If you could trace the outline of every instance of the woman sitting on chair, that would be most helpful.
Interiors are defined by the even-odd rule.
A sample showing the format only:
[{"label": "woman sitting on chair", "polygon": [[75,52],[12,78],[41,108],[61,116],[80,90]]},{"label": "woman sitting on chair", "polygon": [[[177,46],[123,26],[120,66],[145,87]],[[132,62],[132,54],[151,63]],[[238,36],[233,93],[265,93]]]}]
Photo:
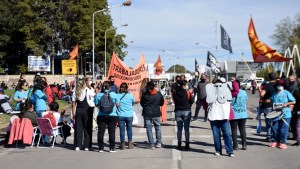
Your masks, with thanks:
[{"label": "woman sitting on chair", "polygon": [[25,103],[21,103],[20,106],[20,111],[21,111],[19,115],[18,115],[20,119],[25,118],[26,118],[30,119],[33,126],[37,126],[37,122],[36,120],[38,117],[37,113],[34,110],[34,105],[32,103],[26,102]]},{"label": "woman sitting on chair", "polygon": [[[284,84],[285,86],[284,80],[279,80],[276,82],[277,88],[277,92],[272,95],[271,100],[273,104],[280,104],[282,108],[280,111],[283,113],[277,118],[272,119],[272,131],[273,129],[272,142],[270,146],[271,147],[277,147],[281,149],[285,149],[287,148],[286,143],[286,139],[287,141],[289,127],[292,115],[289,106],[295,104],[295,99],[292,94],[288,91],[284,89]],[[274,105],[273,108],[274,110]]]}]

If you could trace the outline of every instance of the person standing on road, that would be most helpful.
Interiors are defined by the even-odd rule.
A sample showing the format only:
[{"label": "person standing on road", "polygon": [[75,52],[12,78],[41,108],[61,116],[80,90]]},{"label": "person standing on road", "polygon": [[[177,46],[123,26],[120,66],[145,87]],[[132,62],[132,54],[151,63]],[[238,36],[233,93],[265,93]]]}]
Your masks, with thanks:
[{"label": "person standing on road", "polygon": [[117,110],[119,121],[120,136],[121,146],[120,145],[121,150],[124,150],[125,148],[125,128],[126,128],[128,140],[128,149],[132,149],[133,148],[132,137],[133,133],[132,133],[133,113],[133,105],[135,101],[135,100],[134,96],[128,92],[128,87],[127,83],[123,82],[120,86],[120,89],[118,95],[117,93],[118,98],[120,101],[120,105]]},{"label": "person standing on road", "polygon": [[83,142],[84,142],[83,147],[85,151],[88,151],[89,143],[89,138],[87,130],[87,122],[88,118],[87,111],[89,107],[89,105],[87,99],[89,97],[88,93],[88,89],[85,82],[85,78],[81,79],[78,79],[75,90],[72,97],[72,116],[74,120],[75,118],[75,124],[74,131],[75,129],[74,138],[75,151],[79,151],[82,147],[82,139],[84,139]]},{"label": "person standing on road", "polygon": [[89,139],[89,143],[88,148],[91,149],[92,147],[93,128],[94,112],[95,105],[94,100],[95,94],[96,96],[95,89],[90,85],[92,84],[92,80],[89,78],[85,78],[85,86],[86,84],[88,94],[87,101],[89,105],[89,106],[87,110],[87,126],[86,126]]},{"label": "person standing on road", "polygon": [[[272,108],[272,104],[270,99],[272,95],[276,92],[276,74],[273,72],[268,74],[269,82],[270,83],[265,84],[263,89],[260,94],[260,97],[262,101],[261,104],[260,109],[262,113],[266,116],[267,113],[271,112]],[[266,141],[269,142],[271,141],[271,122],[269,119],[265,119],[266,124],[267,136]]]},{"label": "person standing on road", "polygon": [[[160,117],[161,115],[160,106],[163,106],[164,102],[164,99],[160,92],[155,89],[154,86],[155,86],[153,82],[151,80],[149,83],[148,81],[146,88],[146,92],[142,94],[141,100],[140,103],[143,108],[142,115],[144,119],[144,127],[146,128],[149,146],[150,149],[154,150],[156,146],[156,148],[161,148],[162,144],[161,127]],[[152,124],[154,124],[156,135],[156,140],[157,138],[156,145],[155,146],[152,131]]]},{"label": "person standing on road", "polygon": [[283,113],[278,118],[272,119],[273,139],[270,148],[277,147],[281,149],[285,149],[287,148],[286,144],[286,140],[287,140],[290,123],[291,118],[292,116],[291,112],[290,105],[294,105],[296,100],[290,92],[286,90],[284,90],[284,86],[285,84],[284,80],[280,80],[276,82],[277,86],[277,92],[272,95],[271,98],[271,102],[274,104],[282,104],[282,110],[279,110]]},{"label": "person standing on road", "polygon": [[[242,150],[246,150],[247,149],[246,140],[246,133],[245,126],[247,117],[248,119],[247,108],[247,102],[248,98],[247,93],[243,90],[240,89],[239,91],[238,95],[235,97],[233,97],[231,104],[232,104],[232,108],[234,113],[234,119],[230,121],[231,130],[233,143],[233,149],[235,150],[239,150],[237,139],[237,127],[238,127],[240,132],[242,143]],[[239,87],[240,88],[240,82],[237,80],[235,80],[237,83]]]},{"label": "person standing on road", "polygon": [[[103,85],[102,91],[96,95],[95,100],[95,105],[98,105],[99,109],[98,118],[97,116],[98,132],[98,141],[99,151],[101,154],[104,150],[104,137],[106,126],[108,127],[109,141],[109,152],[113,153],[116,152],[115,145],[115,133],[117,121],[118,121],[117,108],[120,104],[120,101],[115,92],[111,91],[109,91],[110,89],[110,83],[108,82],[104,82]],[[111,108],[109,105],[103,105],[106,104],[111,104],[109,103],[113,103]],[[112,108],[111,111],[108,112],[108,108],[109,109]],[[102,102],[103,104],[100,103]],[[108,106],[110,107],[105,107]]]},{"label": "person standing on road", "polygon": [[[295,94],[294,93],[297,89],[298,88],[296,80],[296,76],[294,75],[290,75],[289,78],[286,90],[290,92],[291,94]],[[296,131],[297,117],[294,112],[293,110],[293,106],[290,106],[290,107],[292,111],[292,116],[290,124],[290,131],[291,131],[293,135],[292,138],[295,139],[296,139],[297,136]]]},{"label": "person standing on road", "polygon": [[[300,144],[300,81],[298,81],[298,86],[297,91],[296,89],[293,95],[294,96],[296,100],[296,104],[295,104],[293,112],[292,117],[293,118],[295,119],[295,123],[294,124],[291,123],[291,129],[292,128],[296,129],[295,130],[294,137],[296,136],[296,143],[293,144],[293,146],[298,146],[299,148]],[[292,125],[293,125],[294,125],[293,127]]]},{"label": "person standing on road", "polygon": [[197,97],[195,113],[193,119],[193,121],[196,121],[198,119],[198,115],[202,105],[203,108],[205,113],[204,116],[204,122],[206,122],[208,117],[207,105],[206,98],[207,95],[206,90],[206,85],[209,83],[207,79],[206,75],[202,74],[199,82],[197,88]]},{"label": "person standing on road", "polygon": [[254,78],[251,83],[252,90],[252,94],[255,94],[257,86],[257,82],[255,78]]},{"label": "person standing on road", "polygon": [[232,100],[232,96],[230,90],[226,84],[226,80],[222,77],[214,82],[214,84],[208,84],[206,87],[206,93],[208,93],[206,100],[207,100],[208,106],[208,118],[210,122],[213,134],[215,150],[215,155],[219,157],[222,153],[221,134],[222,131],[226,151],[229,157],[234,157],[233,150],[232,141],[230,133],[230,125],[229,121],[230,113],[230,101]]},{"label": "person standing on road", "polygon": [[181,150],[182,144],[182,130],[184,126],[185,134],[185,149],[188,150],[190,149],[189,143],[190,135],[189,129],[190,125],[191,115],[191,105],[192,105],[194,101],[194,97],[192,89],[191,88],[188,92],[186,89],[187,83],[187,81],[185,80],[179,84],[180,86],[176,88],[175,93],[174,91],[173,96],[175,104],[175,108],[174,113],[175,111],[175,117],[177,125],[177,130],[178,150]]},{"label": "person standing on road", "polygon": [[110,86],[110,91],[115,92],[113,93],[118,93],[118,87],[119,86],[115,85],[115,77],[114,76],[110,76],[109,78]]}]

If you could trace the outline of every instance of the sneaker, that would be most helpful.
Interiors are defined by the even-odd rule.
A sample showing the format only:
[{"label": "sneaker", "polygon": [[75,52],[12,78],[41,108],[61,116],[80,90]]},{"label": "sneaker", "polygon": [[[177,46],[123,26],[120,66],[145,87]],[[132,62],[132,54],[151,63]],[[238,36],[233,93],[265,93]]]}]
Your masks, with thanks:
[{"label": "sneaker", "polygon": [[108,152],[113,153],[118,152],[114,149],[109,149],[111,150]]},{"label": "sneaker", "polygon": [[287,149],[287,145],[285,144],[281,144],[277,147],[280,149]]},{"label": "sneaker", "polygon": [[89,151],[89,149],[87,148],[83,149],[86,151]]},{"label": "sneaker", "polygon": [[157,143],[155,147],[157,148],[161,148],[162,147],[161,143]]},{"label": "sneaker", "polygon": [[79,151],[80,149],[81,148],[77,147],[76,146],[75,151]]},{"label": "sneaker", "polygon": [[292,144],[292,146],[295,146],[299,147],[300,145],[300,143],[296,142],[297,143]]},{"label": "sneaker", "polygon": [[99,152],[102,153],[105,151],[102,149],[100,149]]},{"label": "sneaker", "polygon": [[155,147],[153,146],[150,147],[151,150],[155,150]]},{"label": "sneaker", "polygon": [[220,153],[219,152],[215,152],[214,155],[216,156],[220,156]]},{"label": "sneaker", "polygon": [[235,157],[236,156],[232,153],[227,156],[231,157]]},{"label": "sneaker", "polygon": [[269,146],[269,147],[274,148],[278,145],[277,144],[276,142],[272,142]]}]

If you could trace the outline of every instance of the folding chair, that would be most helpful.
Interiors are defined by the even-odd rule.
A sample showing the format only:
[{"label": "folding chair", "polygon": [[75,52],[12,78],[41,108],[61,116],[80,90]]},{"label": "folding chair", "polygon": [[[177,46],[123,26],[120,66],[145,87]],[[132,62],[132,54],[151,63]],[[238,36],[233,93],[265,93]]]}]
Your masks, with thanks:
[{"label": "folding chair", "polygon": [[38,135],[37,132],[38,127],[37,126],[32,128],[34,129],[33,132],[33,138],[31,146],[31,149],[33,147],[36,135]]},{"label": "folding chair", "polygon": [[[64,137],[63,135],[62,128],[62,126],[58,126],[53,128],[51,122],[48,118],[37,118],[38,127],[40,131],[39,136],[39,138],[38,142],[37,147],[39,147],[40,140],[42,136],[43,135],[48,136],[50,136],[48,137],[53,136],[53,141],[51,149],[52,147],[53,149],[56,139],[57,135],[61,135],[60,134]],[[65,142],[64,140],[64,144],[65,146]],[[60,128],[61,130],[59,130]]]}]

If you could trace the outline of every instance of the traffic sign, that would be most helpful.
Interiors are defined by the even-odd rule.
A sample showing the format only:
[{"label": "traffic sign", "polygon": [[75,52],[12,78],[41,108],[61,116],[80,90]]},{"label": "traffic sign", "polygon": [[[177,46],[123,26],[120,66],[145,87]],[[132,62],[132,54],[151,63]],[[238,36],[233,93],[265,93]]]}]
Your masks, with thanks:
[{"label": "traffic sign", "polygon": [[77,69],[76,60],[62,60],[62,74],[77,74]]}]

